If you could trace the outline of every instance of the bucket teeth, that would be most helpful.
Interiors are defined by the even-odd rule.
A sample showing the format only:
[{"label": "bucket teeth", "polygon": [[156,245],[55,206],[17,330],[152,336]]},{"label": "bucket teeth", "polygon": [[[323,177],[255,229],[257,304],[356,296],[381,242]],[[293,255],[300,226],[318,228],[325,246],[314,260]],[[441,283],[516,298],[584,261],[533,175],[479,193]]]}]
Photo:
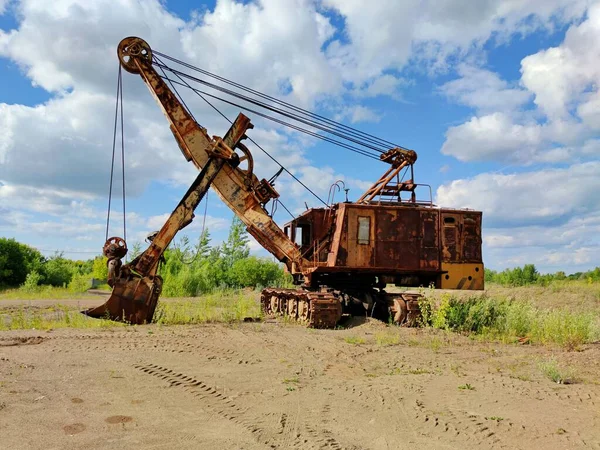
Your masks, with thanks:
[{"label": "bucket teeth", "polygon": [[84,314],[96,318],[103,318],[116,321],[139,325],[152,322],[158,299],[162,286],[162,279],[158,276],[154,277],[119,279],[114,286],[112,293],[108,300],[102,305],[81,312]]}]

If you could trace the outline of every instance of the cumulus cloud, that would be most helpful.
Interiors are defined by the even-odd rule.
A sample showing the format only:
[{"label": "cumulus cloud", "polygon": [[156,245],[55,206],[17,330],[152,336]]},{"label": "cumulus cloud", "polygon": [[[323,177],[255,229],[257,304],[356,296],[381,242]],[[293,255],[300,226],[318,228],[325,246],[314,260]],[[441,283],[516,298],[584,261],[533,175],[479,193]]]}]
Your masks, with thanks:
[{"label": "cumulus cloud", "polygon": [[442,93],[453,100],[482,112],[511,111],[519,108],[529,100],[532,94],[526,90],[517,86],[510,86],[508,82],[500,78],[496,73],[477,67],[461,63],[456,70],[460,78],[447,82],[439,88]]},{"label": "cumulus cloud", "polygon": [[488,227],[532,225],[554,225],[564,223],[574,216],[585,216],[600,209],[600,197],[597,193],[600,189],[600,161],[571,165],[570,167],[509,174],[484,173],[469,179],[456,180],[437,189],[437,204],[477,209],[484,212],[484,219]]},{"label": "cumulus cloud", "polygon": [[[480,114],[462,124],[448,129],[442,152],[464,161],[508,161],[524,164],[539,162],[552,163],[565,161],[574,157],[586,157],[590,155],[588,143],[600,127],[600,70],[593,62],[600,52],[600,4],[595,4],[590,7],[585,21],[570,26],[562,43],[558,46],[543,50],[524,58],[521,63],[521,80],[511,85],[496,74],[482,69],[468,66],[459,66],[458,72],[461,77],[443,85],[440,90],[451,99],[471,107]],[[530,99],[534,101],[534,108],[527,108]]]},{"label": "cumulus cloud", "polygon": [[441,150],[443,154],[453,156],[462,161],[509,161],[532,162],[538,153],[542,140],[542,131],[543,127],[535,123],[521,125],[513,123],[510,116],[504,113],[497,112],[489,115],[472,117],[468,122],[448,129],[446,133],[446,139]]}]

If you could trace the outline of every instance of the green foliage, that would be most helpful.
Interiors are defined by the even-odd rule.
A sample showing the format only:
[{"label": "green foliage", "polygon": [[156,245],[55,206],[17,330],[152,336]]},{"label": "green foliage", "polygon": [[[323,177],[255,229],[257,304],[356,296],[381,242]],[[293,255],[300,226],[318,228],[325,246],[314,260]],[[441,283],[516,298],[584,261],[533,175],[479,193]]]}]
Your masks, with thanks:
[{"label": "green foliage", "polygon": [[282,270],[280,264],[271,261],[267,259],[254,257],[248,257],[234,262],[229,272],[229,280],[234,286],[241,287],[252,287],[254,288],[268,286],[280,285],[282,280]]},{"label": "green foliage", "polygon": [[68,285],[72,278],[75,271],[74,268],[73,262],[64,258],[61,253],[57,253],[53,257],[49,258],[43,266],[42,272],[44,285],[45,284],[59,287]]},{"label": "green foliage", "polygon": [[38,286],[42,280],[42,276],[36,271],[33,271],[27,274],[24,284],[20,288],[26,292],[35,292],[38,288]]},{"label": "green foliage", "polygon": [[228,240],[223,244],[221,252],[226,265],[230,267],[237,261],[248,257],[249,253],[248,241],[249,239],[245,224],[235,215],[230,228]]},{"label": "green foliage", "polygon": [[593,313],[575,312],[567,308],[547,310],[535,308],[530,302],[490,298],[486,296],[472,296],[462,300],[445,293],[437,304],[430,298],[422,300],[420,304],[425,313],[423,322],[426,326],[510,341],[522,340],[526,342],[542,344],[556,344],[568,350],[574,350],[587,343],[594,342],[600,337],[600,321]]},{"label": "green foliage", "polygon": [[19,243],[15,239],[0,238],[0,286],[7,287],[17,287],[25,282],[27,274],[35,270],[40,273],[44,259],[40,252],[26,245]]},{"label": "green foliage", "polygon": [[108,276],[107,258],[103,256],[99,256],[93,259],[91,274],[93,278],[106,281]]},{"label": "green foliage", "polygon": [[539,285],[546,286],[550,285],[554,282],[568,280],[584,280],[591,284],[600,282],[600,266],[587,272],[578,272],[567,276],[564,271],[559,271],[553,274],[539,274],[534,264],[527,264],[522,267],[517,267],[499,272],[485,268],[485,282],[498,284],[511,287],[533,285]]},{"label": "green foliage", "polygon": [[169,297],[192,297],[212,292],[219,289],[229,289],[247,287],[283,286],[289,284],[289,278],[283,271],[281,265],[266,258],[249,257],[248,237],[245,226],[239,219],[235,218],[232,223],[227,241],[220,246],[210,247],[210,236],[207,230],[200,236],[197,243],[192,245],[187,237],[183,237],[164,253],[164,262],[161,266],[160,273],[164,280],[163,295]]},{"label": "green foliage", "polygon": [[82,293],[87,291],[91,286],[91,276],[88,274],[75,274],[68,285],[68,291],[75,293]]},{"label": "green foliage", "polygon": [[564,368],[559,365],[555,359],[551,359],[546,361],[542,361],[538,364],[541,371],[547,378],[556,383],[561,384],[571,384],[575,382],[575,378],[573,370],[570,368]]}]

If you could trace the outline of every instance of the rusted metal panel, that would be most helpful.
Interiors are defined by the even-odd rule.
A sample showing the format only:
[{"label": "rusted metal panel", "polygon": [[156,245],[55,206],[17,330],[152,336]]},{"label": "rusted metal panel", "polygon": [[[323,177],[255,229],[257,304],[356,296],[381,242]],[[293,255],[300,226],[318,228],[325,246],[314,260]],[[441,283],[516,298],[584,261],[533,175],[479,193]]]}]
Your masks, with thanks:
[{"label": "rusted metal panel", "polygon": [[376,247],[377,243],[376,236],[376,220],[374,211],[367,208],[357,208],[349,207],[347,217],[347,251],[348,249],[346,265],[352,267],[369,267],[377,265],[376,258]]},{"label": "rusted metal panel", "polygon": [[482,257],[481,252],[481,214],[473,213],[463,213],[463,261],[468,262],[481,262]]},{"label": "rusted metal panel", "polygon": [[482,216],[480,212],[465,210],[441,210],[441,216],[440,225],[442,232],[442,261],[447,262],[481,263],[481,218]]},{"label": "rusted metal panel", "polygon": [[419,230],[420,226],[419,217],[419,210],[411,208],[388,207],[382,206],[376,208],[377,216],[377,252],[376,265],[380,267],[388,267],[400,270],[409,268],[415,270],[419,269]]},{"label": "rusted metal panel", "polygon": [[420,269],[440,269],[440,252],[439,229],[439,214],[437,210],[426,209],[420,211],[421,230],[422,234],[421,244],[420,248],[421,252],[420,257]]}]

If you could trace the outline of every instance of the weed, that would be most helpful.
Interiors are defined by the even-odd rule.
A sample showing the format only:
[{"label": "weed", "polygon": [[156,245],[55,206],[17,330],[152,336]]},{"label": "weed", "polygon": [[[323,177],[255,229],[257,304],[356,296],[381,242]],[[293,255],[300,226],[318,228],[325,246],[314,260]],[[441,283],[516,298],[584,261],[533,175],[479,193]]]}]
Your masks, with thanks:
[{"label": "weed", "polygon": [[499,422],[503,421],[504,419],[503,417],[493,416],[489,417],[487,417],[484,419],[489,420]]},{"label": "weed", "polygon": [[364,344],[367,342],[366,341],[363,337],[355,336],[348,336],[344,338],[344,341],[349,344],[358,345]]},{"label": "weed", "polygon": [[46,330],[61,328],[106,328],[119,326],[123,326],[124,324],[114,322],[102,319],[92,319],[76,310],[71,309],[63,305],[55,305],[57,306],[44,309],[34,309],[23,306],[15,310],[6,310],[0,317],[0,331],[7,330],[27,329]]},{"label": "weed", "polygon": [[578,350],[584,344],[593,342],[600,338],[600,322],[593,312],[574,311],[564,308],[545,310],[534,307],[530,301],[515,301],[499,298],[492,298],[485,296],[473,296],[460,299],[444,293],[438,305],[431,299],[421,301],[425,312],[423,323],[434,328],[445,329],[468,334],[472,336],[480,336],[485,340],[498,340],[511,343],[556,344],[568,350]]},{"label": "weed", "polygon": [[458,386],[458,389],[463,390],[468,390],[472,391],[476,388],[468,383],[466,383],[466,384]]},{"label": "weed", "polygon": [[556,383],[561,384],[572,384],[576,381],[572,369],[568,368],[561,368],[555,359],[551,359],[546,361],[542,361],[538,364],[541,371],[547,378]]},{"label": "weed", "polygon": [[568,432],[563,428],[558,428],[556,432],[556,434],[563,435],[561,434],[565,434]]},{"label": "weed", "polygon": [[433,337],[429,342],[429,346],[432,351],[436,353],[441,349],[443,343],[442,342],[438,337]]},{"label": "weed", "polygon": [[381,332],[375,334],[375,340],[378,346],[389,346],[396,345],[400,344],[400,334],[393,332]]},{"label": "weed", "polygon": [[295,378],[285,378],[283,381],[284,384],[297,383],[299,383],[299,378],[297,377],[293,377]]},{"label": "weed", "polygon": [[414,375],[429,374],[433,374],[433,372],[427,369],[422,369],[418,368],[420,369],[412,369],[408,371],[408,373]]},{"label": "weed", "polygon": [[289,386],[286,389],[286,391],[292,392],[296,390],[296,388]]},{"label": "weed", "polygon": [[458,364],[451,364],[450,368],[453,373],[459,377],[463,376],[464,375],[461,371],[461,366]]}]

